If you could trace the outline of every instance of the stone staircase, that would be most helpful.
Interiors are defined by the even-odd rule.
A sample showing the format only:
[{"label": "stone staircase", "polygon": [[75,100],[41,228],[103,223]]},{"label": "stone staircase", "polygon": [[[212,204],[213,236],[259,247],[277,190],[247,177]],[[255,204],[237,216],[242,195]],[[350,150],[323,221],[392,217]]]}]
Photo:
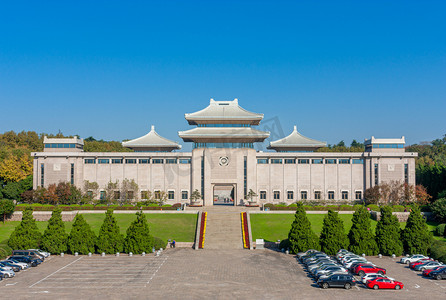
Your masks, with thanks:
[{"label": "stone staircase", "polygon": [[243,249],[243,245],[240,212],[238,211],[216,208],[218,209],[206,209],[207,213],[207,221],[205,238],[204,249]]}]

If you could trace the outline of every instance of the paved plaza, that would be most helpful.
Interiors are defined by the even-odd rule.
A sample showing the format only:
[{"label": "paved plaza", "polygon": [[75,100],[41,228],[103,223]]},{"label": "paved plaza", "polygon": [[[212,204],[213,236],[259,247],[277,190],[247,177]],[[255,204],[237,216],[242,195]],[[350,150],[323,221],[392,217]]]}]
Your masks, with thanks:
[{"label": "paved plaza", "polygon": [[329,299],[424,299],[446,299],[446,280],[436,281],[422,278],[419,274],[408,269],[391,258],[368,258],[378,265],[388,270],[388,275],[401,281],[406,285],[402,291],[386,290],[375,291],[366,289],[361,285],[350,290],[338,289],[324,290],[316,286],[293,255],[288,255],[270,250],[196,250],[181,248],[166,250],[159,258],[152,255],[144,256],[119,256],[94,257],[80,256],[51,257],[39,267],[19,272],[15,278],[0,281],[0,295],[15,295],[7,298],[24,299],[153,299]]}]

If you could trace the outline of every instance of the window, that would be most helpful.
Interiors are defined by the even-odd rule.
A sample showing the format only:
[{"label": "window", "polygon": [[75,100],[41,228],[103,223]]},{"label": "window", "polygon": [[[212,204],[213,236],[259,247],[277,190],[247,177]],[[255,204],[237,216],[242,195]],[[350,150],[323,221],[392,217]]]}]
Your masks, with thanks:
[{"label": "window", "polygon": [[93,192],[91,191],[87,191],[87,196],[90,198],[94,197],[93,196]]},{"label": "window", "polygon": [[174,200],[175,199],[175,195],[174,191],[168,191],[168,200]]},{"label": "window", "polygon": [[109,164],[109,159],[98,159],[98,164]]},{"label": "window", "polygon": [[328,199],[330,200],[334,200],[334,191],[328,191]]},{"label": "window", "polygon": [[408,164],[404,164],[404,179],[406,184],[408,184]]},{"label": "window", "polygon": [[153,159],[152,162],[154,164],[163,164],[163,159]]},{"label": "window", "polygon": [[339,159],[339,164],[350,164],[350,159]]},{"label": "window", "polygon": [[352,164],[363,164],[363,159],[352,159]]},{"label": "window", "polygon": [[112,164],[122,164],[123,163],[123,159],[112,159]]},{"label": "window", "polygon": [[271,159],[271,164],[282,164],[282,159]]},{"label": "window", "polygon": [[84,162],[86,164],[95,164],[96,163],[96,159],[85,159]]},{"label": "window", "polygon": [[307,191],[301,191],[301,200],[307,200]]},{"label": "window", "polygon": [[262,200],[266,200],[266,191],[260,191],[260,199]]},{"label": "window", "polygon": [[357,200],[361,200],[362,198],[362,191],[356,191],[355,194],[355,199]]},{"label": "window", "polygon": [[296,159],[285,159],[285,164],[295,164],[296,163]]},{"label": "window", "polygon": [[336,161],[338,160],[334,159],[325,159],[325,164],[336,164]]},{"label": "window", "polygon": [[119,200],[120,198],[120,191],[114,191],[114,198],[115,200]]},{"label": "window", "polygon": [[314,199],[316,200],[320,200],[321,198],[321,191],[315,191],[314,194]]},{"label": "window", "polygon": [[378,185],[379,184],[378,175],[378,164],[374,164],[374,171],[375,185]]},{"label": "window", "polygon": [[139,159],[139,164],[149,164],[150,163],[150,159]]},{"label": "window", "polygon": [[312,164],[323,164],[323,159],[312,159]]},{"label": "window", "polygon": [[268,164],[268,159],[264,158],[260,159],[257,159],[257,164]]},{"label": "window", "polygon": [[280,200],[280,191],[274,191],[274,200]]},{"label": "window", "polygon": [[179,163],[182,164],[190,164],[191,163],[191,159],[187,158],[189,159],[179,159]]},{"label": "window", "polygon": [[287,191],[287,199],[289,200],[293,200],[294,198],[294,192],[292,191]]},{"label": "window", "polygon": [[100,191],[100,200],[105,200],[106,199],[106,195],[105,191]]},{"label": "window", "polygon": [[127,194],[127,199],[131,199],[130,200],[134,198],[134,192],[132,191],[128,191]]},{"label": "window", "polygon": [[348,191],[342,191],[341,196],[343,201],[344,200],[348,200]]},{"label": "window", "polygon": [[125,159],[125,163],[128,164],[136,164],[136,159]]},{"label": "window", "polygon": [[155,195],[154,193],[155,199],[159,200],[161,196],[159,189],[158,191],[155,191]]},{"label": "window", "polygon": [[166,164],[177,164],[177,159],[166,159]]},{"label": "window", "polygon": [[182,191],[182,200],[188,200],[188,191]]},{"label": "window", "polygon": [[44,165],[42,162],[41,167],[41,187],[44,187]]},{"label": "window", "polygon": [[71,167],[71,171],[70,175],[71,179],[70,181],[71,185],[74,185],[74,165],[72,162]]},{"label": "window", "polygon": [[148,191],[141,191],[141,199],[148,199]]},{"label": "window", "polygon": [[298,159],[298,164],[309,164],[309,159]]}]

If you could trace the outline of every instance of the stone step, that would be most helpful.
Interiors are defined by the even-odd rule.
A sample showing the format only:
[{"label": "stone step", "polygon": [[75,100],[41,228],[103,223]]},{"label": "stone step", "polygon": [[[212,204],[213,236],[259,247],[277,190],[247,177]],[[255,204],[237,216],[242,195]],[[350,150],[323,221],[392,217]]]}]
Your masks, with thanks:
[{"label": "stone step", "polygon": [[204,247],[206,249],[243,249],[241,222],[240,213],[235,211],[211,211],[207,213],[207,218],[206,233]]}]

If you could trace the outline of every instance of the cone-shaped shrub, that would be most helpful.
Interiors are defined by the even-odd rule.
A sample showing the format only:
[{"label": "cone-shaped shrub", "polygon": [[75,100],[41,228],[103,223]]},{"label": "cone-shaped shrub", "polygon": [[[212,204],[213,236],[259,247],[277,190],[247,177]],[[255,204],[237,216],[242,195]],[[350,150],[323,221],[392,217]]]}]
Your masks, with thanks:
[{"label": "cone-shaped shrub", "polygon": [[309,249],[319,249],[319,243],[317,235],[312,231],[311,224],[306,215],[306,212],[304,208],[302,203],[298,202],[294,220],[292,224],[288,235],[288,239],[290,244],[291,250],[295,253],[301,252],[305,251]]},{"label": "cone-shaped shrub", "polygon": [[124,241],[124,252],[127,253],[131,252],[135,254],[139,254],[143,252],[149,253],[151,251],[154,244],[154,239],[150,234],[147,220],[145,216],[141,211],[136,213],[137,218],[132,222],[128,228],[126,233],[126,237]]},{"label": "cone-shaped shrub", "polygon": [[420,209],[416,204],[412,209],[412,210],[407,221],[405,229],[401,233],[401,239],[403,243],[403,247],[405,252],[411,254],[419,253],[427,255],[431,242],[431,235],[428,229],[426,222],[423,218]]},{"label": "cone-shaped shrub", "polygon": [[62,220],[61,209],[57,208],[53,210],[52,214],[42,238],[41,248],[46,251],[47,251],[53,254],[59,254],[67,251],[67,243],[68,235],[65,230],[64,224]]},{"label": "cone-shaped shrub", "polygon": [[327,254],[332,255],[336,254],[339,249],[343,249],[347,248],[348,244],[348,238],[344,231],[343,221],[339,218],[338,213],[328,209],[328,213],[325,217],[323,223],[323,227],[321,232],[320,239],[321,250]]},{"label": "cone-shaped shrub", "polygon": [[349,232],[348,236],[350,244],[349,246],[349,250],[357,254],[375,255],[378,254],[378,248],[376,242],[375,237],[371,228],[370,214],[365,207],[361,206],[356,211],[353,215],[352,220],[352,226]]},{"label": "cone-shaped shrub", "polygon": [[113,254],[118,252],[122,252],[123,248],[123,242],[124,238],[122,234],[120,233],[120,229],[113,215],[113,209],[107,209],[106,216],[102,225],[100,229],[96,244],[96,248],[99,253],[104,252],[108,254]]},{"label": "cone-shaped shrub", "polygon": [[402,255],[403,249],[402,243],[400,239],[400,229],[398,220],[396,216],[392,215],[392,210],[390,206],[385,206],[381,208],[381,215],[380,219],[377,224],[376,229],[376,240],[380,254],[386,255],[390,255],[394,254],[398,256]]},{"label": "cone-shaped shrub", "polygon": [[95,241],[96,237],[89,224],[85,220],[81,214],[77,214],[74,221],[68,240],[68,247],[69,251],[73,254],[77,252],[84,255],[88,254],[89,252],[94,253],[95,251]]},{"label": "cone-shaped shrub", "polygon": [[10,237],[8,241],[8,246],[14,250],[25,249],[34,249],[39,248],[42,236],[38,229],[35,221],[32,214],[34,210],[30,207],[27,207],[23,212],[22,216],[22,220],[20,224],[15,228]]}]

